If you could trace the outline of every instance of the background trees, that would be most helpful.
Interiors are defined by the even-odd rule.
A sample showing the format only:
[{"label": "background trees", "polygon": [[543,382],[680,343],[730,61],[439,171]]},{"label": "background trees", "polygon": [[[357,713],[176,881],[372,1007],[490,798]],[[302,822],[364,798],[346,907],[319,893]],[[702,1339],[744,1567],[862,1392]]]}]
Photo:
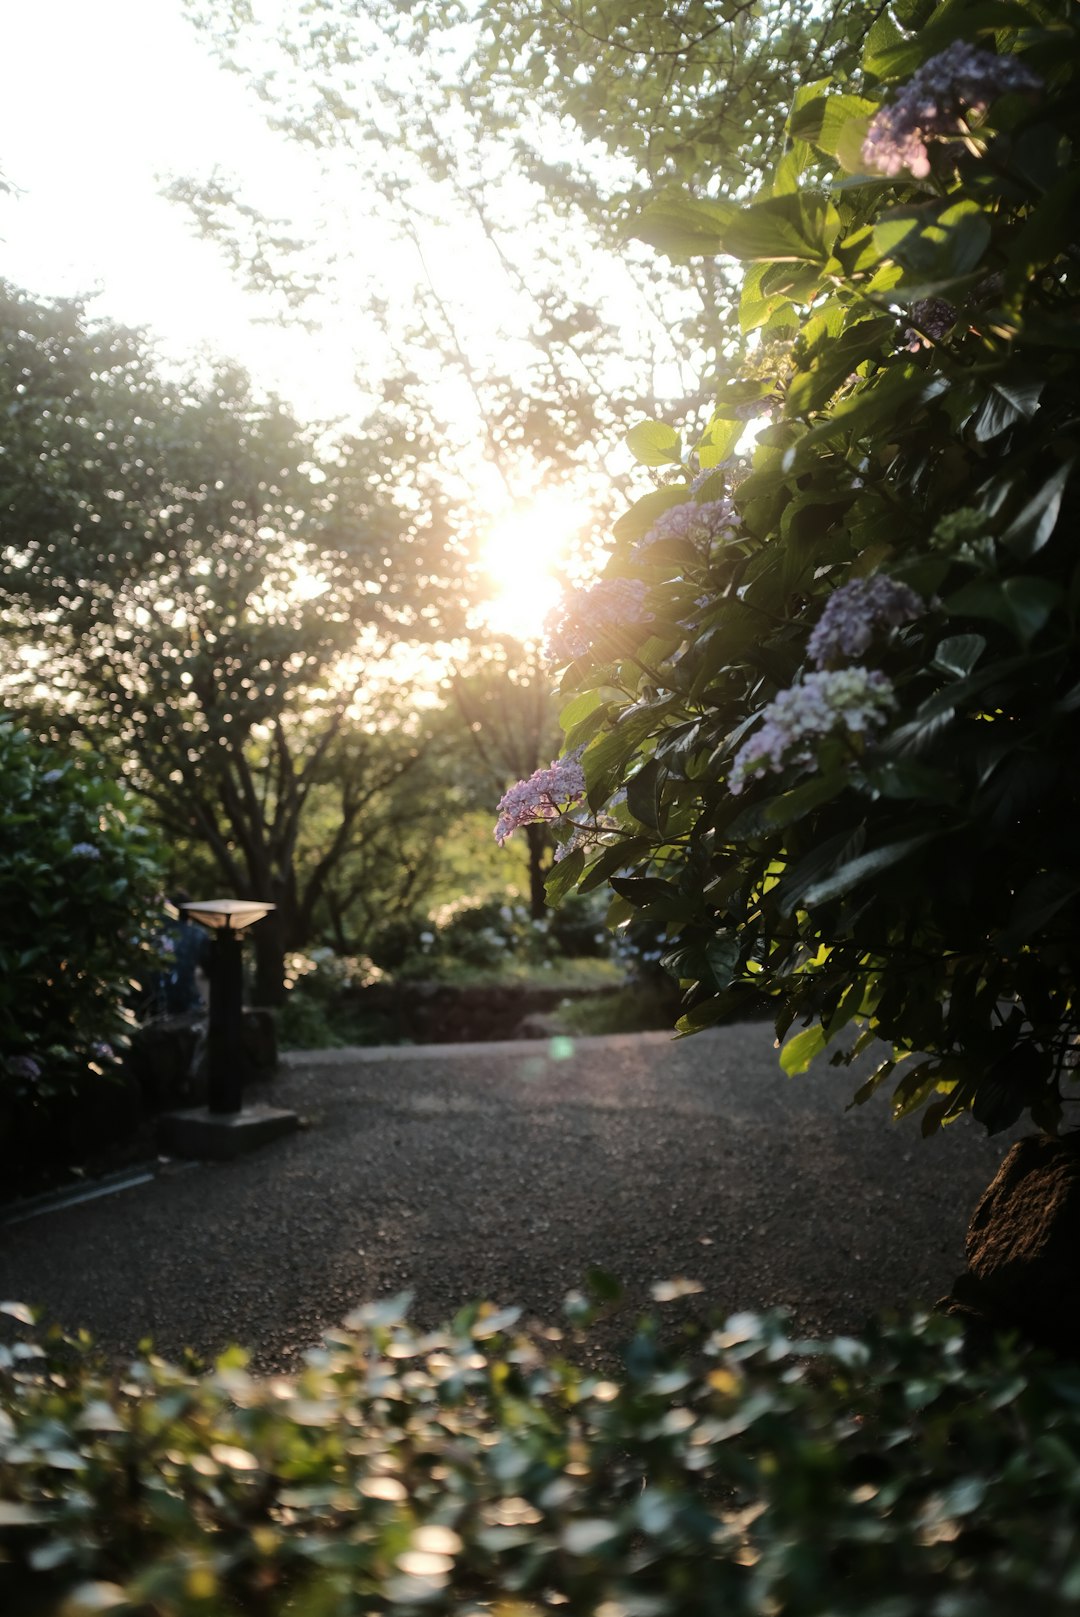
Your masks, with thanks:
[{"label": "background trees", "polygon": [[[271,1004],[280,996],[282,952],[307,941],[330,877],[361,836],[372,803],[417,766],[421,741],[409,710],[367,692],[379,629],[419,638],[454,631],[461,623],[464,560],[440,501],[415,463],[392,478],[375,426],[336,445],[320,444],[273,401],[256,400],[243,376],[227,371],[203,380],[164,380],[139,335],[90,319],[77,304],[44,305],[5,287],[0,302],[0,362],[9,410],[0,469],[1,594],[9,652],[7,700],[40,709],[51,726],[87,735],[115,754],[169,836],[204,842],[230,892],[274,900],[279,910],[258,934],[258,995]],[[335,832],[317,851],[304,837],[305,815],[330,793],[335,801]]]}]

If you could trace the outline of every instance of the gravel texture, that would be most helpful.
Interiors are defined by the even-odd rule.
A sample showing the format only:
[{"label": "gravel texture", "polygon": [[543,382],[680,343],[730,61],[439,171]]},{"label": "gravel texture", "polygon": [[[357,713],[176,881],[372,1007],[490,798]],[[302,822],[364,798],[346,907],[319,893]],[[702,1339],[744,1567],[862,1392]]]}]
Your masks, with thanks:
[{"label": "gravel texture", "polygon": [[884,1098],[849,1113],[853,1074],[826,1068],[792,1081],[779,1072],[770,1026],[753,1022],[676,1042],[665,1033],[562,1041],[293,1054],[285,1058],[271,1098],[303,1115],[305,1129],[232,1164],[161,1164],[152,1182],[0,1228],[0,1295],[40,1306],[69,1330],[84,1326],[110,1353],[127,1354],[146,1336],[169,1358],[190,1347],[205,1359],[236,1340],[252,1349],[257,1370],[293,1367],[300,1353],[362,1301],[411,1287],[419,1324],[436,1324],[473,1299],[522,1304],[531,1316],[557,1323],[563,1298],[594,1264],[622,1278],[627,1303],[608,1330],[622,1333],[647,1305],[651,1281],[682,1275],[700,1281],[699,1317],[783,1305],[806,1331],[856,1330],[873,1310],[939,1298],[962,1267],[966,1220],[1007,1147],[965,1120],[924,1143],[914,1122],[892,1125]]}]

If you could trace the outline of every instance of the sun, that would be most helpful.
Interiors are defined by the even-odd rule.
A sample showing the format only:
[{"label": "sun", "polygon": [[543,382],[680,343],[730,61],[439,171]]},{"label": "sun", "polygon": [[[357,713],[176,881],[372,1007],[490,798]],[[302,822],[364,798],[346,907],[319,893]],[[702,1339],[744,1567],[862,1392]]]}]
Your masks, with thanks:
[{"label": "sun", "polygon": [[481,566],[489,581],[490,594],[477,615],[487,629],[527,641],[541,637],[545,618],[557,604],[563,591],[559,578],[587,520],[581,506],[567,490],[542,490],[533,498],[494,519],[481,549]]}]

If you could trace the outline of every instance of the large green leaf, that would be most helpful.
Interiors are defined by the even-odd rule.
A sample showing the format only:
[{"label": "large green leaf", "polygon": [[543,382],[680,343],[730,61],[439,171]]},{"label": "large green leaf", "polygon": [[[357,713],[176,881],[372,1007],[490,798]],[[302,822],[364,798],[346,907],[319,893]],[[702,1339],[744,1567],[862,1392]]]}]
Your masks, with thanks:
[{"label": "large green leaf", "polygon": [[971,421],[969,429],[978,442],[988,442],[1019,421],[1030,420],[1037,410],[1040,397],[1046,385],[1046,377],[1009,375],[997,378],[989,384],[984,400]]},{"label": "large green leaf", "polygon": [[804,1030],[787,1041],[781,1052],[780,1064],[784,1072],[789,1076],[795,1076],[806,1072],[814,1059],[823,1051],[827,1043],[825,1030],[819,1023]]},{"label": "large green leaf", "polygon": [[575,849],[552,867],[545,880],[545,893],[549,904],[556,907],[575,886],[584,869],[585,857],[583,850]]},{"label": "large green leaf", "polygon": [[921,282],[945,283],[968,274],[980,264],[991,237],[990,222],[979,203],[969,197],[942,207],[936,204],[894,210],[873,227],[875,244],[882,255],[902,265],[905,272]]},{"label": "large green leaf", "polygon": [[847,862],[829,876],[808,888],[802,896],[801,907],[809,909],[844,895],[862,882],[901,862],[936,837],[939,832],[927,832],[870,850]]},{"label": "large green leaf", "polygon": [[834,206],[823,194],[805,192],[794,192],[778,197],[767,197],[754,202],[734,218],[724,231],[722,251],[741,259],[756,261],[825,263],[840,228],[840,218]]},{"label": "large green leaf", "polygon": [[654,420],[646,420],[635,425],[626,435],[626,444],[639,463],[652,467],[680,463],[680,435],[675,429],[665,423]]},{"label": "large green leaf", "polygon": [[674,196],[659,199],[648,204],[640,215],[632,234],[678,262],[700,255],[715,256],[726,249],[722,246],[724,232],[737,211],[736,205],[720,201],[695,199],[687,196]]},{"label": "large green leaf", "polygon": [[1023,575],[1004,579],[990,578],[973,581],[947,598],[944,604],[950,616],[974,616],[997,621],[1010,630],[1023,645],[1028,645],[1042,629],[1063,599],[1060,587],[1050,580],[1034,576]]},{"label": "large green leaf", "polygon": [[1034,494],[1010,525],[1002,537],[1002,541],[1014,554],[1026,558],[1040,550],[1050,538],[1056,525],[1063,497],[1075,463],[1071,457],[1053,474],[1042,482]]}]

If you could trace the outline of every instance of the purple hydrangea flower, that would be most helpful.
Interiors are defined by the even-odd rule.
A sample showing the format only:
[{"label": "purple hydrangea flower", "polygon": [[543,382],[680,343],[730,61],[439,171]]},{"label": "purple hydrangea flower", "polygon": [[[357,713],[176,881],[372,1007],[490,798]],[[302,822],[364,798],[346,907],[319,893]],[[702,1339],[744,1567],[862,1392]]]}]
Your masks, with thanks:
[{"label": "purple hydrangea flower", "polygon": [[908,586],[879,573],[871,577],[851,580],[837,588],[828,600],[820,618],[809,638],[807,650],[810,659],[818,668],[827,663],[859,657],[866,651],[878,629],[885,626],[898,627],[919,617],[926,608],[922,598]]},{"label": "purple hydrangea flower", "polygon": [[601,580],[588,588],[572,591],[547,618],[544,656],[550,663],[559,664],[587,654],[597,635],[608,629],[627,623],[651,621],[653,615],[643,609],[648,587],[640,580],[616,578]]},{"label": "purple hydrangea flower", "polygon": [[76,856],[92,860],[98,860],[101,856],[100,851],[95,845],[85,842],[81,842],[72,846],[71,853]]},{"label": "purple hydrangea flower", "polygon": [[761,728],[742,746],[734,761],[727,785],[734,796],[740,794],[748,776],[756,772],[778,773],[789,767],[805,767],[815,762],[815,745],[822,737],[842,731],[851,736],[865,734],[885,723],[889,711],[896,705],[892,684],[881,672],[856,667],[842,670],[808,674],[801,684],[783,691],[763,710]]},{"label": "purple hydrangea flower", "polygon": [[721,537],[727,537],[737,526],[738,520],[730,499],[725,497],[718,500],[699,503],[691,500],[671,507],[662,514],[634,548],[635,556],[663,540],[685,540],[696,546],[704,546]]},{"label": "purple hydrangea flower", "polygon": [[526,780],[519,781],[508,790],[498,804],[499,816],[494,833],[495,839],[501,847],[515,829],[530,823],[555,820],[572,805],[582,800],[585,794],[585,779],[580,760],[583,747],[561,759],[553,761],[549,768],[537,771]]},{"label": "purple hydrangea flower", "polygon": [[111,1061],[115,1059],[115,1053],[112,1046],[106,1042],[96,1041],[90,1045],[90,1053],[93,1059],[100,1061]]},{"label": "purple hydrangea flower", "polygon": [[909,313],[913,324],[905,331],[905,345],[909,351],[917,352],[926,345],[926,338],[936,343],[942,341],[957,322],[957,311],[952,305],[941,299],[929,298],[913,301]]},{"label": "purple hydrangea flower", "polygon": [[959,40],[926,62],[913,76],[891,105],[881,109],[872,120],[861,153],[866,166],[892,177],[906,170],[917,178],[925,178],[930,170],[927,140],[957,135],[963,118],[982,116],[993,101],[1008,91],[1037,90],[1042,84],[1038,76],[1014,56],[1000,56]]},{"label": "purple hydrangea flower", "polygon": [[43,784],[48,785],[54,784],[62,778],[63,771],[59,768],[54,768],[45,772],[41,778]]},{"label": "purple hydrangea flower", "polygon": [[41,1076],[42,1069],[37,1061],[29,1055],[16,1055],[8,1059],[7,1068],[10,1076],[20,1081],[32,1083],[37,1081]]}]

